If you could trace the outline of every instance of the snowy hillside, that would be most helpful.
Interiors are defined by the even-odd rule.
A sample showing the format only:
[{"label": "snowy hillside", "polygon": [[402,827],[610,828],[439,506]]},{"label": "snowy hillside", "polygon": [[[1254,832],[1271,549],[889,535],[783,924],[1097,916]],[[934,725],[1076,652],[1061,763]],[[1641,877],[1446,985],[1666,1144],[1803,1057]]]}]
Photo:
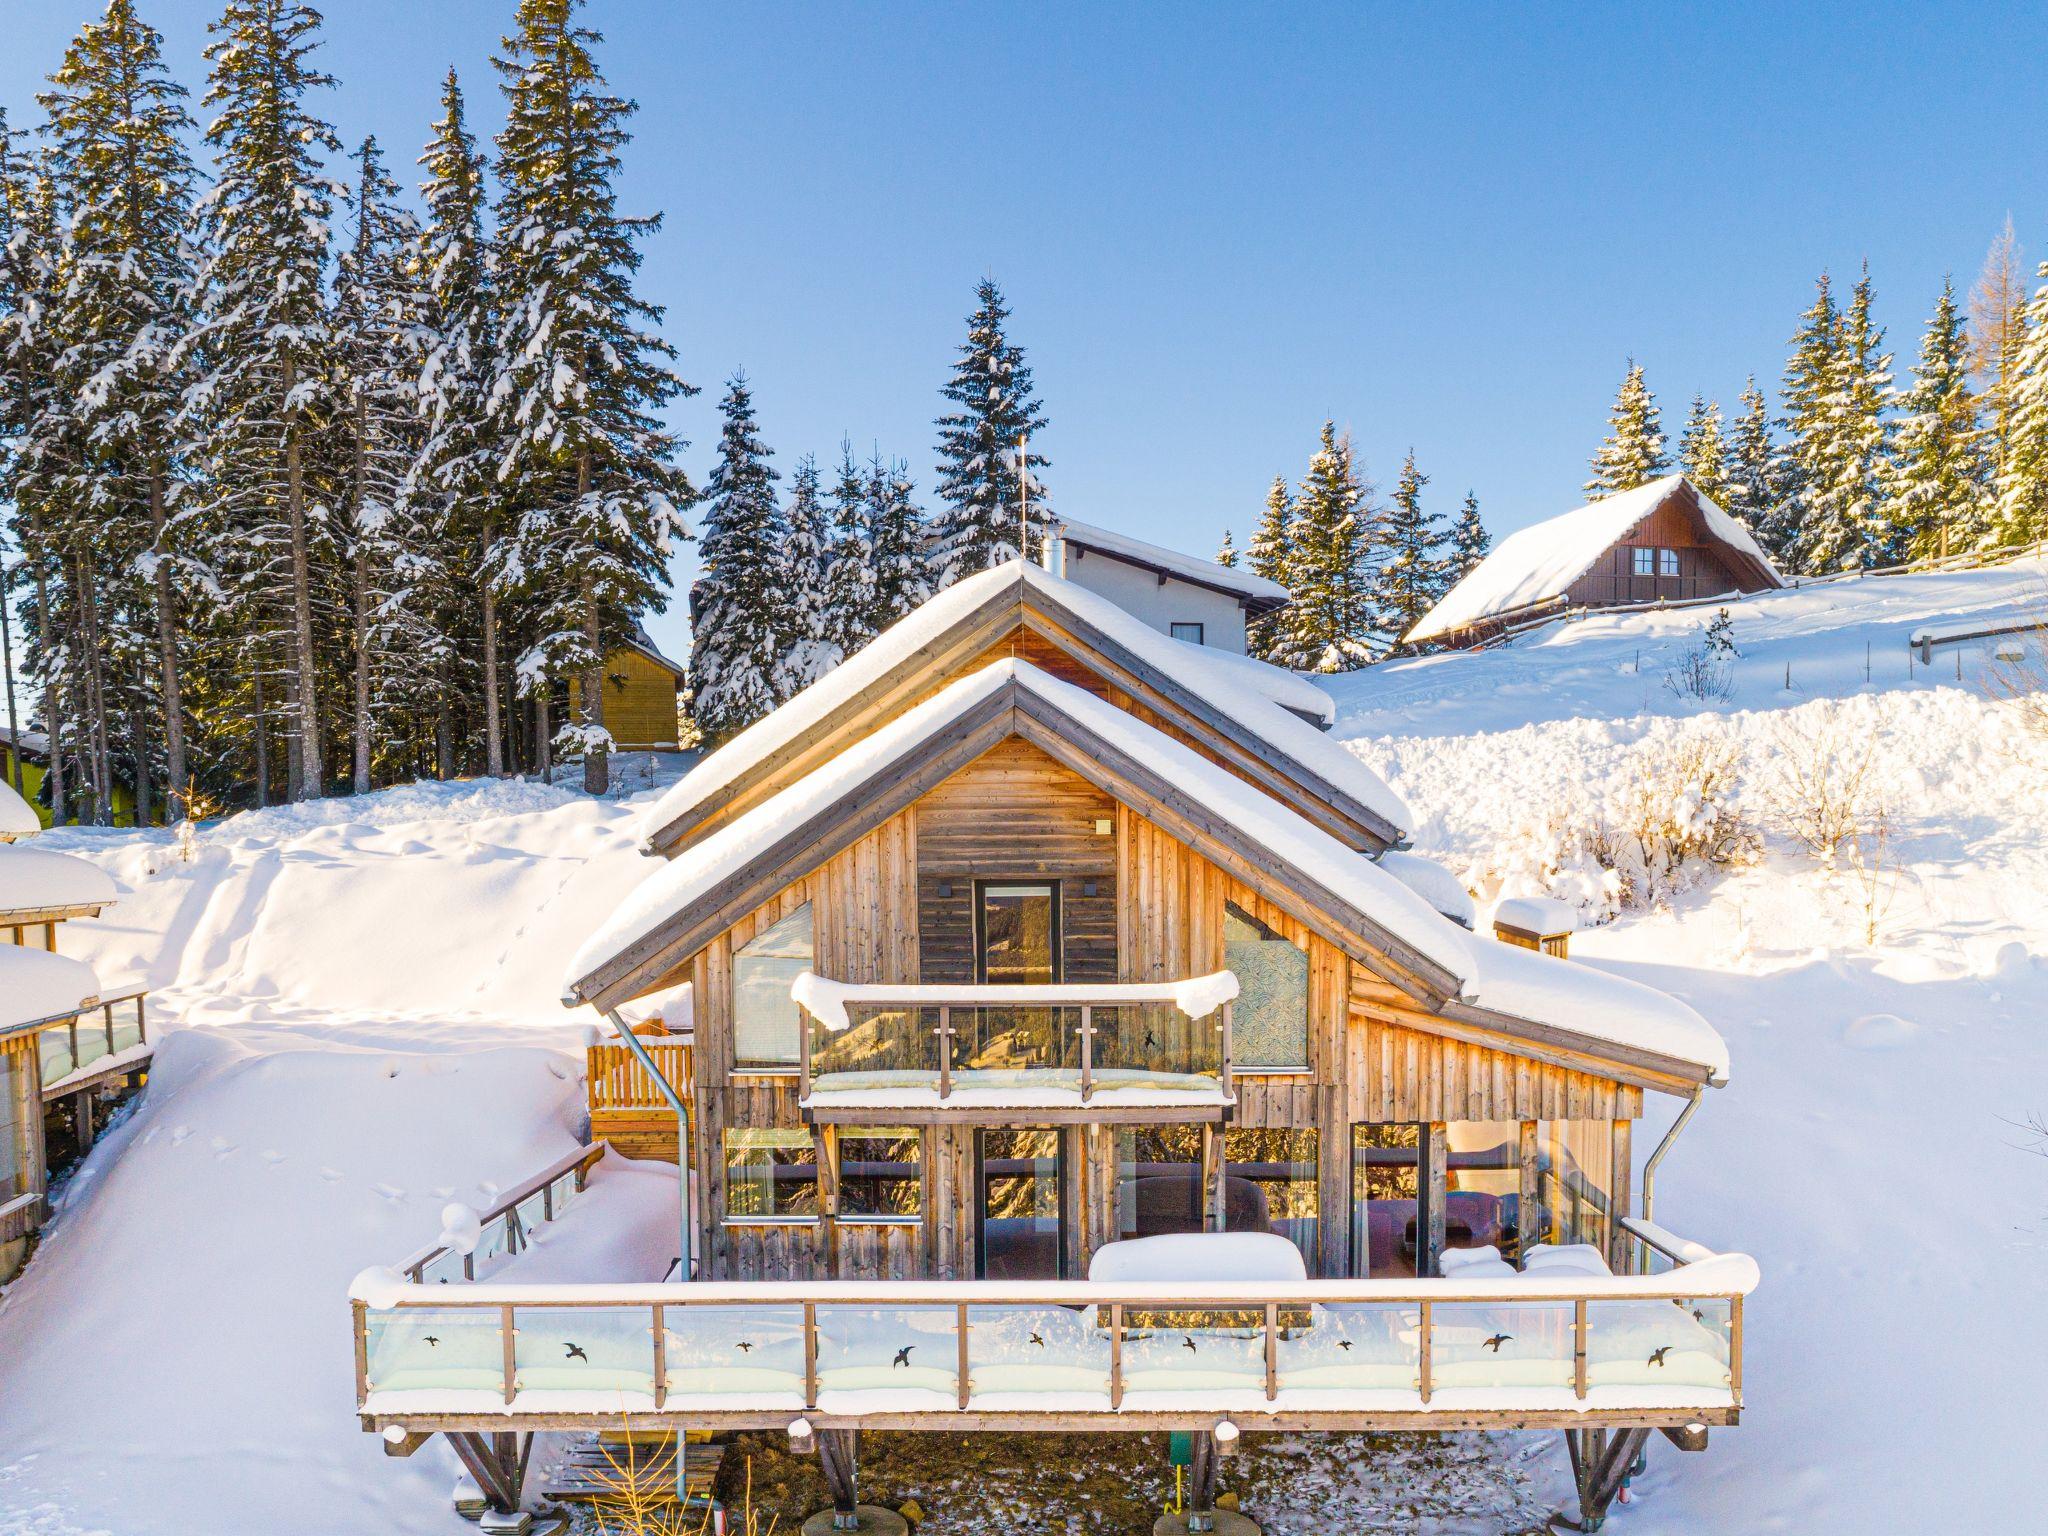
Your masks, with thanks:
[{"label": "snowy hillside", "polygon": [[[1734,1081],[1710,1097],[1660,1174],[1658,1220],[1705,1242],[1754,1253],[1765,1276],[1749,1312],[1745,1421],[1694,1460],[1653,1442],[1650,1473],[1613,1526],[1655,1536],[1783,1530],[1838,1536],[1887,1531],[2036,1529],[2040,1502],[2029,1485],[2048,1339],[2048,1170],[2024,1124],[2048,1110],[2048,745],[1999,694],[2003,668],[1981,647],[1936,651],[1933,667],[1908,666],[1907,636],[1920,628],[1971,629],[2048,616],[2048,573],[2038,561],[2002,571],[1842,582],[1737,603],[1726,700],[1686,699],[1662,680],[1696,642],[1711,610],[1591,618],[1542,630],[1503,650],[1400,662],[1337,681],[1338,734],[1393,782],[1419,817],[1415,846],[1456,868],[1485,897],[1545,888],[1615,920],[1574,938],[1574,956],[1677,993],[1729,1039]],[[1588,847],[1587,831],[1627,821],[1630,790],[1687,743],[1730,760],[1729,784],[1713,798],[1752,843],[1727,866],[1683,865],[1672,879],[1623,898]],[[1799,840],[1817,781],[1842,791],[1857,767],[1860,834],[1825,865]],[[1653,1136],[1673,1118],[1669,1102],[1653,1107]]]}]

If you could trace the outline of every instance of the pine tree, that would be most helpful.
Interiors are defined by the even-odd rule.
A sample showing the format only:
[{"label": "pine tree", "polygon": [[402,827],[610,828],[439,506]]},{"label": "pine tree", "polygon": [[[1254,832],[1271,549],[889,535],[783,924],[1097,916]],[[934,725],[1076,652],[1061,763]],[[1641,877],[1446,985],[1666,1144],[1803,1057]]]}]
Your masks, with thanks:
[{"label": "pine tree", "polygon": [[2024,266],[2010,215],[1988,251],[1980,276],[1969,297],[1971,366],[1985,420],[1991,473],[1995,476],[2004,471],[2014,430],[2013,382],[2024,337],[2024,317],[2027,305]]},{"label": "pine tree", "polygon": [[1374,660],[1373,639],[1378,626],[1372,598],[1377,586],[1379,549],[1371,486],[1359,473],[1349,436],[1338,437],[1333,422],[1325,422],[1318,448],[1299,487],[1293,515],[1289,565],[1294,602],[1283,612],[1292,616],[1277,660],[1293,668],[1327,673],[1352,670]]},{"label": "pine tree", "polygon": [[[1265,507],[1246,552],[1246,562],[1253,573],[1291,589],[1294,505],[1285,475],[1276,475],[1268,491]],[[1248,627],[1248,647],[1252,655],[1274,661],[1288,648],[1289,607],[1253,619]]]},{"label": "pine tree", "polygon": [[1924,331],[1912,385],[1898,397],[1899,421],[1891,452],[1884,466],[1884,525],[1893,532],[1894,553],[1926,558],[1975,547],[1986,533],[1989,474],[1968,373],[1968,338],[1952,280],[1947,279]]},{"label": "pine tree", "polygon": [[1726,507],[1728,495],[1728,446],[1723,435],[1720,405],[1696,393],[1692,400],[1687,421],[1680,438],[1679,465],[1695,488],[1717,505]]},{"label": "pine tree", "polygon": [[779,583],[784,598],[780,616],[787,629],[778,639],[779,658],[775,682],[778,702],[787,700],[829,670],[844,654],[830,635],[825,604],[834,551],[815,458],[808,453],[799,459],[792,479]]},{"label": "pine tree", "polygon": [[759,438],[751,395],[743,375],[734,376],[721,403],[722,425],[717,466],[706,484],[701,530],[700,573],[689,594],[692,643],[690,666],[694,718],[706,741],[715,746],[768,713],[779,703],[776,678],[786,626],[782,555],[788,529],[773,486],[780,475],[767,464],[773,454]]},{"label": "pine tree", "polygon": [[[933,580],[937,589],[1020,556],[1019,527],[1023,509],[1020,454],[1046,424],[1022,349],[1009,340],[1006,327],[1010,312],[992,278],[978,284],[976,309],[968,320],[968,335],[942,394],[958,408],[940,418],[938,495],[944,504],[933,524]],[[1030,448],[1029,556],[1036,556],[1049,527],[1049,507],[1036,473],[1049,461]]]},{"label": "pine tree", "polygon": [[[171,816],[184,817],[190,780],[182,677],[184,608],[206,577],[187,551],[189,519],[177,509],[184,479],[178,418],[182,391],[190,381],[182,345],[190,326],[194,260],[188,238],[195,171],[185,141],[194,124],[182,104],[187,92],[164,71],[160,34],[137,18],[131,0],[109,0],[102,20],[83,26],[40,100],[48,115],[49,165],[71,214],[58,258],[61,276],[50,324],[63,347],[52,400],[87,451],[77,503],[92,522],[97,594],[150,617],[149,660],[156,696],[135,701],[163,724]],[[139,808],[150,799],[147,754],[132,751]],[[134,677],[144,657],[107,657],[123,677]]]},{"label": "pine tree", "polygon": [[1992,533],[1998,543],[2010,545],[2048,539],[2048,262],[2043,262],[2038,272],[2041,283],[2027,303],[2010,372],[2011,426],[2005,461],[1997,476]]},{"label": "pine tree", "polygon": [[927,601],[935,589],[928,551],[931,541],[927,522],[913,498],[914,487],[905,461],[898,459],[885,464],[878,451],[871,458],[867,480],[867,513],[872,548],[874,605],[870,618],[870,633],[879,633]]},{"label": "pine tree", "polygon": [[1439,597],[1472,572],[1485,558],[1491,547],[1491,539],[1481,519],[1476,494],[1469,489],[1451,533],[1451,548]]},{"label": "pine tree", "polygon": [[1818,278],[1816,295],[1793,337],[1781,391],[1786,434],[1773,467],[1778,493],[1771,518],[1758,530],[1772,556],[1787,570],[1804,570],[1809,526],[1838,518],[1834,503],[1837,475],[1834,413],[1842,347],[1842,324],[1828,272]]},{"label": "pine tree", "polygon": [[[495,473],[502,449],[488,408],[495,345],[494,298],[486,266],[484,160],[467,125],[465,98],[452,68],[444,81],[441,116],[419,162],[426,174],[421,193],[426,215],[415,260],[422,293],[427,350],[420,372],[419,395],[428,438],[411,472],[405,499],[437,532],[439,568],[462,577],[455,591],[474,591],[477,623],[475,645],[486,774],[499,778],[506,770],[500,651],[500,604],[509,589],[509,543],[502,537],[505,508]],[[455,629],[459,618],[449,618],[442,627]]]},{"label": "pine tree", "polygon": [[1891,393],[1890,354],[1880,352],[1885,332],[1874,321],[1872,284],[1866,264],[1843,315],[1830,417],[1832,476],[1829,495],[1821,505],[1821,516],[1808,518],[1803,530],[1802,565],[1808,572],[1873,567],[1902,555],[1904,542],[1883,525],[1881,478],[1891,430],[1884,411]]},{"label": "pine tree", "polygon": [[543,638],[528,654],[535,687],[557,670],[577,678],[582,721],[564,736],[583,755],[586,792],[608,789],[610,739],[601,724],[604,657],[646,610],[664,607],[668,559],[692,490],[672,458],[680,444],[654,414],[669,401],[690,391],[668,366],[674,350],[649,330],[662,313],[634,292],[640,240],[659,229],[660,217],[628,217],[618,212],[614,187],[633,103],[609,94],[592,52],[602,37],[574,20],[581,0],[519,0],[515,32],[496,61],[509,105],[508,123],[497,139],[501,194],[493,271],[502,316],[491,396],[493,426],[508,439],[496,474],[518,510],[520,552]]},{"label": "pine tree", "polygon": [[1583,489],[1596,499],[1645,485],[1670,471],[1658,406],[1646,383],[1643,369],[1631,358],[1609,419],[1609,433],[1590,462],[1592,475]]},{"label": "pine tree", "polygon": [[878,597],[875,549],[869,515],[867,483],[854,459],[850,441],[842,439],[840,459],[830,497],[832,534],[823,605],[824,638],[840,658],[852,655],[873,638]]},{"label": "pine tree", "polygon": [[1741,398],[1742,409],[1724,454],[1724,508],[1755,532],[1771,526],[1777,504],[1775,453],[1767,401],[1752,376],[1747,380]]},{"label": "pine tree", "polygon": [[1378,602],[1382,625],[1397,638],[1405,635],[1430,610],[1443,588],[1445,530],[1441,516],[1423,509],[1420,495],[1429,478],[1420,473],[1412,448],[1406,455],[1385,521],[1383,534],[1387,555],[1380,575]]},{"label": "pine tree", "polygon": [[1239,553],[1233,542],[1231,531],[1226,527],[1215,557],[1215,563],[1227,569],[1235,569],[1239,561]]},{"label": "pine tree", "polygon": [[334,82],[310,63],[321,17],[299,0],[230,0],[205,53],[213,68],[205,105],[217,111],[205,137],[216,150],[216,184],[204,205],[204,230],[210,250],[201,288],[208,373],[188,394],[188,409],[203,426],[201,450],[214,528],[247,667],[260,676],[281,661],[289,718],[289,793],[292,799],[320,797],[325,777],[316,632],[327,625],[322,593],[337,556],[323,508],[333,487],[319,482],[319,435],[334,412],[332,336],[323,290],[329,255],[329,225],[338,188],[324,175],[318,155],[341,149],[330,127],[307,111],[304,98]]}]

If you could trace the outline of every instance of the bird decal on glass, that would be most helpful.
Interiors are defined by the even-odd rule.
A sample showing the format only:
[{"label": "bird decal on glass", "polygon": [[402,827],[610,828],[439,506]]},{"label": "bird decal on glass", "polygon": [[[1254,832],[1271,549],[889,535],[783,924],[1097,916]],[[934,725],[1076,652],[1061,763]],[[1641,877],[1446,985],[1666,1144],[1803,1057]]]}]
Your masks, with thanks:
[{"label": "bird decal on glass", "polygon": [[1045,1348],[1046,1346],[1042,1335],[1036,1332],[1029,1333],[1029,1342],[1036,1347]]},{"label": "bird decal on glass", "polygon": [[1664,1346],[1658,1348],[1651,1353],[1647,1360],[1646,1365],[1661,1368],[1665,1366],[1667,1355],[1671,1346]]},{"label": "bird decal on glass", "polygon": [[578,1345],[572,1342],[565,1342],[565,1358],[588,1361],[587,1353]]},{"label": "bird decal on glass", "polygon": [[743,1353],[750,1352],[754,1346],[751,1341],[738,1341],[735,1347]]},{"label": "bird decal on glass", "polygon": [[1191,1352],[1198,1352],[1196,1344],[1191,1335],[1184,1334],[1184,1348]]},{"label": "bird decal on glass", "polygon": [[1341,1350],[1349,1352],[1353,1347],[1353,1342],[1348,1340],[1340,1340],[1337,1347]]},{"label": "bird decal on glass", "polygon": [[916,1345],[907,1345],[900,1348],[896,1353],[892,1361],[892,1367],[908,1368],[910,1364],[909,1356]]},{"label": "bird decal on glass", "polygon": [[1505,1333],[1498,1333],[1482,1341],[1482,1347],[1489,1349],[1498,1354],[1502,1345],[1506,1342],[1512,1341],[1513,1336]]},{"label": "bird decal on glass", "polygon": [[436,1336],[428,1335],[423,1338],[423,1342],[430,1348],[437,1347],[441,1340]]}]

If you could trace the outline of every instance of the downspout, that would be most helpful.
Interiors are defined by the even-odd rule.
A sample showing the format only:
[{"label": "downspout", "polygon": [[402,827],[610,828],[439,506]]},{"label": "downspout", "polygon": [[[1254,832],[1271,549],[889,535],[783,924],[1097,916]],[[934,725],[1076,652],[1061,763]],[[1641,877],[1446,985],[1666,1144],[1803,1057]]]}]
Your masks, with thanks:
[{"label": "downspout", "polygon": [[679,1210],[679,1255],[681,1280],[693,1279],[690,1145],[690,1117],[688,1105],[656,1064],[640,1039],[613,1009],[604,1014],[643,1068],[651,1077],[677,1115],[678,1127]]},{"label": "downspout", "polygon": [[1654,1222],[1654,1202],[1656,1173],[1660,1164],[1701,1104],[1707,1085],[1701,1082],[1695,1088],[1687,1105],[1662,1139],[1645,1164],[1643,1182],[1643,1219],[1647,1222]]}]

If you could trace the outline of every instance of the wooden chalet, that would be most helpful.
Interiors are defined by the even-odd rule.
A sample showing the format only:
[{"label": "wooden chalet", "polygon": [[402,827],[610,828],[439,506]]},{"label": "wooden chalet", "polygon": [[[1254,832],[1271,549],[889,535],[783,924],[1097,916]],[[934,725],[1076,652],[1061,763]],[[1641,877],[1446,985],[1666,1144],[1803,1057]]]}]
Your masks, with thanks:
[{"label": "wooden chalet", "polygon": [[1705,496],[1681,473],[1603,499],[1520,530],[1506,538],[1402,637],[1406,644],[1463,648],[1483,643],[1520,624],[1577,610],[1697,601],[1784,587],[1784,580],[1748,529]]},{"label": "wooden chalet", "polygon": [[[1197,1430],[1195,1529],[1215,1492],[1216,1462],[1242,1429],[1565,1427],[1586,1513],[1596,1521],[1653,1430],[1692,1450],[1741,1411],[1741,1314],[1756,1268],[1654,1226],[1635,1130],[1649,1093],[1696,1102],[1728,1069],[1719,1036],[1676,1000],[1585,966],[1470,932],[1470,905],[1441,872],[1401,852],[1407,809],[1357,758],[1242,680],[1071,582],[1019,563],[960,582],[690,772],[648,813],[646,847],[667,859],[575,958],[565,994],[623,1026],[604,1051],[640,1062],[639,1093],[683,1110],[653,1147],[682,1147],[696,1194],[681,1237],[681,1284],[628,1287],[496,1287],[459,1297],[417,1268],[362,1280],[355,1292],[361,1419],[401,1449],[438,1430],[460,1439],[472,1468],[510,1488],[517,1431],[574,1425],[787,1426],[797,1445],[818,1444],[842,1516],[854,1509],[854,1436],[861,1427],[1010,1430],[1169,1428]],[[688,989],[691,1075],[667,1082],[621,1009]],[[420,1343],[429,1324],[442,1341],[474,1327],[475,1373]],[[608,1363],[602,1375],[557,1369],[568,1344]]]}]

